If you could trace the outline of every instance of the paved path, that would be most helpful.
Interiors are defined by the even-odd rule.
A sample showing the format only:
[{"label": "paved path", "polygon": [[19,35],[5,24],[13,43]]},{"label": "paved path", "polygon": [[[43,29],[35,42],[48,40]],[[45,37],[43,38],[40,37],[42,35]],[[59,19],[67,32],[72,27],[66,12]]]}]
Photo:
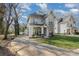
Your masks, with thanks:
[{"label": "paved path", "polygon": [[16,54],[18,55],[25,56],[79,56],[79,53],[73,52],[69,50],[61,48],[59,48],[55,46],[44,44],[40,44],[34,41],[28,39],[30,38],[27,37],[20,37],[15,39],[10,43],[9,43],[8,47],[10,50],[11,51]]}]

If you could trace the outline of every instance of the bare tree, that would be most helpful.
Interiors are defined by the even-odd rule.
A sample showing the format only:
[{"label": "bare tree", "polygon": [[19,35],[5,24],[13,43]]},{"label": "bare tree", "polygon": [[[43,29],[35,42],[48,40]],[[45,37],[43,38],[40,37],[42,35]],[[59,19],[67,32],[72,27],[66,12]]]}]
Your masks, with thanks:
[{"label": "bare tree", "polygon": [[15,17],[14,21],[15,25],[14,24],[15,32],[15,36],[19,35],[19,27],[18,18],[18,16],[19,18],[18,13],[16,9],[18,5],[19,4],[14,4],[13,6]]},{"label": "bare tree", "polygon": [[6,19],[4,19],[6,23],[6,26],[4,39],[7,39],[8,30],[10,25],[11,25],[11,24],[13,20],[12,15],[11,11],[12,13],[12,8],[13,4],[5,4],[6,8],[5,9],[5,13],[6,11],[4,18]]}]

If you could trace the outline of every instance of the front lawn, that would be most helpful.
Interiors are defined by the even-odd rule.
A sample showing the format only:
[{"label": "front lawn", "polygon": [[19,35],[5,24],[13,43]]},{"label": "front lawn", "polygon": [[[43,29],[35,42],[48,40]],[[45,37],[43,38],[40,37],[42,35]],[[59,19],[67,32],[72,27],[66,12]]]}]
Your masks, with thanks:
[{"label": "front lawn", "polygon": [[58,47],[66,48],[71,49],[79,48],[79,37],[75,37],[63,36],[53,36],[53,37],[46,39],[36,39],[37,41],[42,43],[54,45]]}]

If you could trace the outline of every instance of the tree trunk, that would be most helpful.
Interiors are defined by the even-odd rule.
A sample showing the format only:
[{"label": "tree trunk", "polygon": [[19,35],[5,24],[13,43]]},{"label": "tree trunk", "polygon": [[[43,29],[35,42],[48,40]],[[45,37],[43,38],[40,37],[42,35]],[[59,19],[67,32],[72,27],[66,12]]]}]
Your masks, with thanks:
[{"label": "tree trunk", "polygon": [[18,20],[15,20],[15,36],[19,35],[19,27]]},{"label": "tree trunk", "polygon": [[0,21],[0,34],[3,34],[4,33],[4,29],[3,18],[1,16]]},{"label": "tree trunk", "polygon": [[[9,3],[9,11],[8,20],[6,17],[6,23],[7,21],[6,25],[6,29],[5,32],[4,39],[7,39],[8,31],[10,24],[11,18],[10,20],[11,14],[11,5]],[[7,15],[6,14],[6,16],[7,16]]]},{"label": "tree trunk", "polygon": [[15,36],[19,35],[19,28],[18,17],[15,7],[14,6],[15,18]]},{"label": "tree trunk", "polygon": [[7,38],[8,34],[7,36],[8,32],[9,26],[8,24],[6,27],[4,38],[4,39],[8,39]]}]

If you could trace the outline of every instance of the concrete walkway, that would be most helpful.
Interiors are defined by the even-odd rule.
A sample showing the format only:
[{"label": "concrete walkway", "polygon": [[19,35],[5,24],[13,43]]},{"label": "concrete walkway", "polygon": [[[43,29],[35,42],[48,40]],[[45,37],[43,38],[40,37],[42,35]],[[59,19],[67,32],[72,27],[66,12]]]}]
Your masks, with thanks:
[{"label": "concrete walkway", "polygon": [[11,51],[15,54],[22,56],[79,56],[79,53],[68,50],[67,49],[59,48],[55,46],[44,44],[40,44],[37,42],[30,39],[30,41],[28,37],[24,36],[25,37],[20,37],[16,38],[11,42],[8,44],[8,47],[10,50]]}]

